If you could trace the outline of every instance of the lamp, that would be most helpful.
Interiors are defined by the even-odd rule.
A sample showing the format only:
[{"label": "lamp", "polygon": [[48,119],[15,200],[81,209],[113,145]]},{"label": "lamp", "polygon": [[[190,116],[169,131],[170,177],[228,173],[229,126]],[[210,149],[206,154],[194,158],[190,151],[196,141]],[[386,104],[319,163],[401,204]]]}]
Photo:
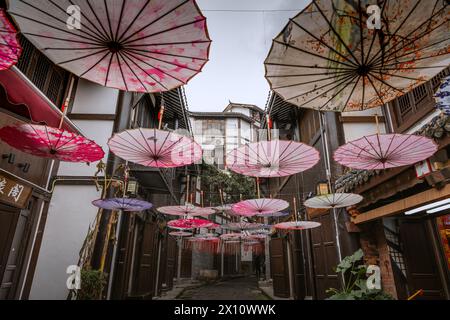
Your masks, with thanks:
[{"label": "lamp", "polygon": [[319,182],[316,186],[316,194],[319,195],[323,195],[328,194],[330,193],[329,186],[327,182]]}]

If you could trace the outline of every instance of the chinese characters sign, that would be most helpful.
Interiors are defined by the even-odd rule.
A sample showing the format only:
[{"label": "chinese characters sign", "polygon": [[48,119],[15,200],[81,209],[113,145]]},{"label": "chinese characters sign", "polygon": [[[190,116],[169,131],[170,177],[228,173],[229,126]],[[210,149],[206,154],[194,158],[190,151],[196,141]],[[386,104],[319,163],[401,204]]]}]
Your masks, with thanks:
[{"label": "chinese characters sign", "polygon": [[21,183],[2,174],[0,174],[0,201],[4,202],[10,205],[21,208],[27,207],[26,206],[29,198],[32,192],[32,188]]}]

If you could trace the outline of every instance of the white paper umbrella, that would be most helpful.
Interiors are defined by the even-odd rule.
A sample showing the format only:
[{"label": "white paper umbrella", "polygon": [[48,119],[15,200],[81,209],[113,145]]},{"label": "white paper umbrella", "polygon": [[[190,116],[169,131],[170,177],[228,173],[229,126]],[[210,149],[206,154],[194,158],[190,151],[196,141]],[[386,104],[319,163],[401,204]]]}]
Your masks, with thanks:
[{"label": "white paper umbrella", "polygon": [[313,208],[329,209],[336,208],[348,207],[356,204],[362,201],[363,197],[359,195],[350,193],[332,193],[334,194],[329,194],[317,196],[313,198],[306,200],[304,204],[306,207]]}]

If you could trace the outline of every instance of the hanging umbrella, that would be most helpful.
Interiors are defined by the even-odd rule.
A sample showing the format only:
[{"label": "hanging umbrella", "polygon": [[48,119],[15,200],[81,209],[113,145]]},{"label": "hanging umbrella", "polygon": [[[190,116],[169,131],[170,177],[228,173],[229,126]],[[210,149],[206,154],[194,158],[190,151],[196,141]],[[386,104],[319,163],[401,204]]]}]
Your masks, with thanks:
[{"label": "hanging umbrella", "polygon": [[209,208],[204,208],[198,207],[191,205],[180,205],[178,206],[171,206],[159,207],[157,210],[163,214],[179,216],[207,216],[215,213],[215,211]]},{"label": "hanging umbrella", "polygon": [[168,168],[184,166],[197,162],[202,159],[202,151],[201,146],[189,138],[175,133],[154,129],[139,128],[124,131],[113,135],[108,142],[111,152],[125,160],[145,166],[151,167]]},{"label": "hanging umbrella", "polygon": [[[167,91],[185,84],[200,71],[208,59],[210,42],[206,26],[206,19],[202,14],[194,1],[172,0],[135,0],[131,1],[121,0],[91,1],[80,0],[62,1],[44,0],[37,3],[33,1],[9,1],[9,12],[15,20],[23,33],[35,46],[41,50],[55,63],[80,77],[87,79],[101,85],[127,91],[148,92]],[[80,7],[80,19],[73,18],[72,13],[66,13],[67,8],[72,5]]]},{"label": "hanging umbrella", "polygon": [[322,225],[321,224],[321,223],[309,221],[293,221],[289,222],[285,222],[277,224],[274,227],[277,229],[296,230],[302,230],[316,228]]},{"label": "hanging umbrella", "polygon": [[244,239],[253,240],[263,240],[267,238],[267,235],[265,234],[251,234],[249,235],[244,237]]},{"label": "hanging umbrella", "polygon": [[362,201],[363,197],[359,195],[355,194],[347,193],[334,193],[330,194],[327,194],[314,197],[307,200],[304,203],[305,206],[311,208],[316,208],[327,209],[347,207],[354,205]]},{"label": "hanging umbrella", "polygon": [[13,25],[9,21],[4,10],[0,8],[0,70],[5,70],[16,64],[18,61],[22,51],[22,49],[17,38],[17,33]]},{"label": "hanging umbrella", "polygon": [[278,212],[268,213],[258,214],[255,216],[264,217],[282,217],[287,216],[291,213],[285,211],[283,212]]},{"label": "hanging umbrella", "polygon": [[259,177],[279,177],[291,175],[308,170],[318,163],[320,156],[318,151],[314,148],[300,142],[279,140],[273,140],[269,141],[263,141],[255,143],[251,143],[235,149],[228,153],[226,158],[227,168],[237,173],[248,176]]},{"label": "hanging umbrella", "polygon": [[234,204],[226,204],[212,208],[215,210],[219,212],[229,213],[232,209],[232,205]]},{"label": "hanging umbrella", "polygon": [[241,230],[245,230],[260,229],[264,227],[264,225],[259,223],[251,223],[242,221],[240,222],[229,223],[221,226],[223,227],[221,228],[225,229],[237,231]]},{"label": "hanging umbrella", "polygon": [[428,1],[414,0],[409,1],[393,0],[378,1],[380,11],[381,25],[373,28],[369,20],[370,29],[367,23],[369,16],[366,12],[368,6],[377,2],[367,0],[355,1],[330,0],[332,1],[314,1],[288,23],[281,33],[274,39],[272,47],[265,62],[267,79],[272,89],[288,102],[300,107],[329,111],[349,111],[362,110],[380,106],[406,93],[415,87],[430,79],[450,64],[450,27],[449,23],[450,7],[443,0],[432,0]]},{"label": "hanging umbrella", "polygon": [[152,208],[153,205],[151,203],[141,200],[130,198],[109,198],[107,199],[100,199],[92,201],[92,204],[97,207],[108,210],[136,211],[143,211]]},{"label": "hanging umbrella", "polygon": [[435,98],[436,103],[436,107],[441,110],[444,114],[449,115],[450,115],[450,76],[448,76],[443,79],[441,84],[434,96]]},{"label": "hanging umbrella", "polygon": [[283,200],[279,199],[262,198],[258,199],[245,200],[233,205],[232,210],[236,215],[245,216],[252,216],[264,214],[268,214],[277,212],[281,211],[285,209],[289,206],[289,203]]},{"label": "hanging umbrella", "polygon": [[365,136],[357,140],[348,143],[338,148],[334,155],[334,160],[345,166],[355,169],[369,170],[382,169],[411,165],[426,159],[433,155],[437,151],[438,147],[433,140],[423,136],[402,134],[373,134],[375,135]]},{"label": "hanging umbrella", "polygon": [[192,236],[192,233],[191,232],[183,231],[173,231],[169,233],[170,236],[177,237],[185,237]]},{"label": "hanging umbrella", "polygon": [[[257,229],[253,230],[249,230],[247,231],[250,235],[255,234],[261,234],[266,235],[271,234],[271,230],[267,229]],[[271,225],[270,227],[272,227]]]},{"label": "hanging umbrella", "polygon": [[172,220],[167,223],[167,226],[174,229],[187,229],[206,228],[210,227],[215,224],[214,223],[208,220],[202,219],[195,219],[191,218],[189,219],[182,219]]},{"label": "hanging umbrella", "polygon": [[104,152],[101,147],[91,140],[72,132],[43,125],[27,124],[16,125],[6,126],[0,129],[0,139],[12,147],[26,153],[41,157],[56,159],[61,161],[74,162],[94,162],[104,158]]},{"label": "hanging umbrella", "polygon": [[243,234],[241,233],[228,233],[220,235],[220,239],[224,240],[225,241],[233,241],[240,240],[243,236]]}]

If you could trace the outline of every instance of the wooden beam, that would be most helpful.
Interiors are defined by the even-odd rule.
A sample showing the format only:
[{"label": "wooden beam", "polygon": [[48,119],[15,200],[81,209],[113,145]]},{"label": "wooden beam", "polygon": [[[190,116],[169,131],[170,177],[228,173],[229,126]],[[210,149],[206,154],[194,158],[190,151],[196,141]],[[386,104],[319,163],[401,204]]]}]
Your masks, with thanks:
[{"label": "wooden beam", "polygon": [[70,120],[91,120],[110,121],[114,121],[116,118],[116,114],[88,114],[76,113],[72,113],[68,115],[68,116]]},{"label": "wooden beam", "polygon": [[355,224],[358,224],[381,218],[390,216],[401,213],[428,204],[428,203],[444,199],[450,197],[450,184],[448,184],[443,188],[438,190],[434,188],[417,194],[394,202],[384,206],[365,212],[352,219]]},{"label": "wooden beam", "polygon": [[[339,116],[339,121],[342,123],[376,123],[375,116]],[[385,122],[385,117],[383,116],[378,116],[378,121],[381,122]]]}]

